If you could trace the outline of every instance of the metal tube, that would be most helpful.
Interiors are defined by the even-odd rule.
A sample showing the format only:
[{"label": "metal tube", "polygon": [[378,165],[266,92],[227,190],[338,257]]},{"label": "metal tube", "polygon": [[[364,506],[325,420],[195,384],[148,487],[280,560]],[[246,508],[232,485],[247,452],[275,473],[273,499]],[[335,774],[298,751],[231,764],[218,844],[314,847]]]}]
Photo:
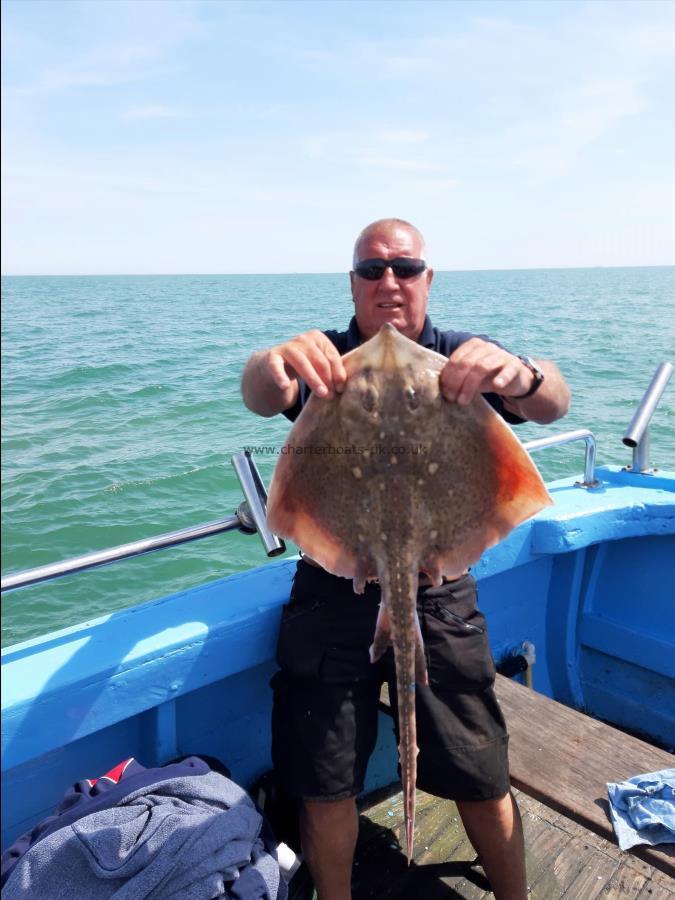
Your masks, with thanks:
[{"label": "metal tube", "polygon": [[1,592],[24,587],[96,567],[103,566],[113,562],[134,557],[157,550],[177,545],[239,528],[241,524],[239,517],[236,515],[189,528],[163,534],[155,537],[132,542],[67,560],[27,570],[1,579]]},{"label": "metal tube", "polygon": [[562,445],[577,441],[583,441],[585,445],[584,481],[577,484],[584,487],[591,488],[599,484],[595,477],[596,441],[591,431],[587,429],[578,429],[549,437],[533,440],[523,444],[524,449],[529,453],[535,452],[548,447]]},{"label": "metal tube", "polygon": [[651,440],[648,426],[643,433],[641,438],[633,449],[632,454],[632,472],[644,473],[652,471],[649,462]]},{"label": "metal tube", "polygon": [[39,583],[148,553],[157,550],[179,545],[195,540],[237,529],[250,532],[253,524],[260,536],[268,556],[275,556],[286,551],[285,544],[270,531],[266,522],[266,491],[258,471],[249,454],[235,454],[232,460],[246,497],[247,504],[243,502],[234,516],[136,541],[7,576],[0,580],[0,591],[4,592]]},{"label": "metal tube", "polygon": [[266,508],[267,495],[261,478],[249,452],[233,454],[231,461],[239,480],[252,517],[266,553],[270,558],[285,552],[285,543],[272,532],[267,525]]},{"label": "metal tube", "polygon": [[648,388],[645,393],[623,437],[623,443],[627,446],[633,448],[637,447],[646,431],[656,406],[666,387],[671,376],[673,367],[671,363],[665,362],[659,365]]}]

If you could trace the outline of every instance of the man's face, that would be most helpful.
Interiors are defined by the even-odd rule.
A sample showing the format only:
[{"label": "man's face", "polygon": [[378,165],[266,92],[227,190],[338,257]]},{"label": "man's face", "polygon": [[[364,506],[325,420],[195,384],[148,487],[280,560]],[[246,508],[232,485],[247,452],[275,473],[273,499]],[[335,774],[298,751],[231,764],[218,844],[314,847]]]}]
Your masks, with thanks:
[{"label": "man's face", "polygon": [[[384,323],[390,322],[405,336],[416,340],[422,330],[426,313],[429,289],[433,276],[433,270],[428,269],[419,275],[409,279],[398,279],[388,267],[379,281],[368,281],[350,271],[351,286],[356,318],[360,333],[366,339],[375,335]],[[424,248],[420,235],[402,225],[388,224],[368,233],[360,242],[356,251],[356,261],[378,258],[388,260],[400,257],[424,258]]]}]

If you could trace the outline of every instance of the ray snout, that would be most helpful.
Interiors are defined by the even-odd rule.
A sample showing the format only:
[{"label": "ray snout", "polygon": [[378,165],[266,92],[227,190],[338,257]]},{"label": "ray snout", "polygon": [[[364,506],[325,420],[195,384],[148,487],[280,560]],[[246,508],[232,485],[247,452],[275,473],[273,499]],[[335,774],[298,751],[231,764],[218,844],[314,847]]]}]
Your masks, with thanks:
[{"label": "ray snout", "polygon": [[416,345],[400,334],[396,328],[390,323],[385,323],[381,327],[377,335],[360,348],[365,352],[362,357],[362,362],[376,370],[380,370],[385,372],[400,371],[411,362],[411,349]]}]

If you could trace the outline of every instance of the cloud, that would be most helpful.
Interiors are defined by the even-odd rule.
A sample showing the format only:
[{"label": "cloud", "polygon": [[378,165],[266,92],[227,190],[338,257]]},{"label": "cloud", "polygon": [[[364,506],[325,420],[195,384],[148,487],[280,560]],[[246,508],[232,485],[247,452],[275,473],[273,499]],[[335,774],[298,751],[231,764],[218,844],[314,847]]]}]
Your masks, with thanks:
[{"label": "cloud", "polygon": [[[4,24],[9,33],[3,36],[3,51],[7,58],[8,69],[12,71],[12,88],[28,94],[61,92],[78,87],[109,87],[160,76],[173,67],[170,51],[205,32],[194,4],[179,2],[166,3],[118,0],[99,0],[91,2],[59,4],[59,26],[49,25],[49,16],[57,7],[35,5],[37,14],[34,18],[12,19]],[[26,49],[32,64],[26,66]],[[58,33],[55,40],[51,32],[56,29]]]},{"label": "cloud", "polygon": [[121,113],[121,119],[126,120],[170,119],[179,118],[183,118],[187,115],[182,109],[161,104],[149,105],[129,108]]},{"label": "cloud", "polygon": [[416,159],[386,156],[366,156],[362,157],[356,157],[352,162],[356,165],[371,168],[382,169],[405,172],[440,172],[444,169],[442,166]]},{"label": "cloud", "polygon": [[75,87],[108,87],[144,79],[162,73],[156,62],[158,55],[155,48],[149,45],[126,43],[102,45],[65,63],[48,66],[41,71],[32,87],[34,91],[58,92]]},{"label": "cloud", "polygon": [[[386,4],[389,16],[381,28],[353,22],[340,4],[205,3],[86,0],[29,4],[18,0],[5,18],[5,238],[18,268],[82,269],[95,251],[100,271],[196,265],[197,255],[204,272],[227,264],[220,249],[228,236],[235,260],[256,247],[258,266],[280,266],[285,253],[295,268],[322,266],[326,227],[350,231],[388,210],[423,224],[437,222],[440,236],[458,221],[454,242],[461,249],[475,240],[475,260],[504,262],[518,241],[542,248],[542,260],[553,259],[545,246],[561,221],[568,229],[557,262],[577,259],[580,227],[591,218],[598,233],[626,233],[615,260],[658,260],[671,227],[665,192],[637,190],[646,178],[665,179],[671,166],[673,122],[667,113],[675,49],[675,4],[625,3],[489,4]],[[622,226],[620,209],[638,209],[656,249],[640,256],[623,250],[640,224],[632,214]],[[158,249],[152,261],[140,259],[152,246]],[[191,128],[170,127],[188,117]],[[378,3],[364,11],[378,18]],[[60,247],[48,249],[55,234]],[[491,18],[475,17],[486,8]]]},{"label": "cloud", "polygon": [[400,143],[422,143],[427,141],[430,136],[427,131],[401,130],[386,130],[379,133],[379,137],[383,142]]},{"label": "cloud", "polygon": [[534,117],[523,117],[520,121],[505,126],[488,137],[483,137],[474,147],[474,160],[477,165],[491,170],[516,169],[527,172],[530,178],[557,177],[570,169],[585,149],[608,134],[623,120],[640,113],[644,105],[637,82],[622,77],[612,79],[606,78],[564,88],[551,98],[549,110]]},{"label": "cloud", "polygon": [[384,127],[366,131],[331,131],[321,134],[307,135],[300,139],[300,147],[304,154],[326,165],[341,165],[402,172],[448,174],[445,162],[434,157],[434,149],[430,141],[431,135],[428,131],[395,129]]}]

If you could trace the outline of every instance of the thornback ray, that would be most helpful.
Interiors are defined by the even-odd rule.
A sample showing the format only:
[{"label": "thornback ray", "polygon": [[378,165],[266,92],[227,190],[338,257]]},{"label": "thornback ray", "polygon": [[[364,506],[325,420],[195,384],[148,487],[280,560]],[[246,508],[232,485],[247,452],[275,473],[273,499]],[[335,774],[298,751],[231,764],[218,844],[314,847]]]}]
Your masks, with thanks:
[{"label": "thornback ray", "polygon": [[552,502],[539,473],[511,429],[480,395],[465,407],[445,400],[440,393],[439,376],[448,359],[409,340],[387,323],[378,334],[342,358],[348,376],[343,393],[322,399],[313,394],[292,428],[274,472],[268,500],[267,517],[272,531],[295,542],[300,549],[333,574],[354,579],[354,590],[361,594],[368,579],[379,578],[383,594],[370,656],[373,662],[393,644],[398,698],[399,742],[408,863],[413,855],[416,767],[415,683],[428,684],[416,603],[419,573],[426,573],[434,584],[462,575],[481,555],[518,525]]}]

